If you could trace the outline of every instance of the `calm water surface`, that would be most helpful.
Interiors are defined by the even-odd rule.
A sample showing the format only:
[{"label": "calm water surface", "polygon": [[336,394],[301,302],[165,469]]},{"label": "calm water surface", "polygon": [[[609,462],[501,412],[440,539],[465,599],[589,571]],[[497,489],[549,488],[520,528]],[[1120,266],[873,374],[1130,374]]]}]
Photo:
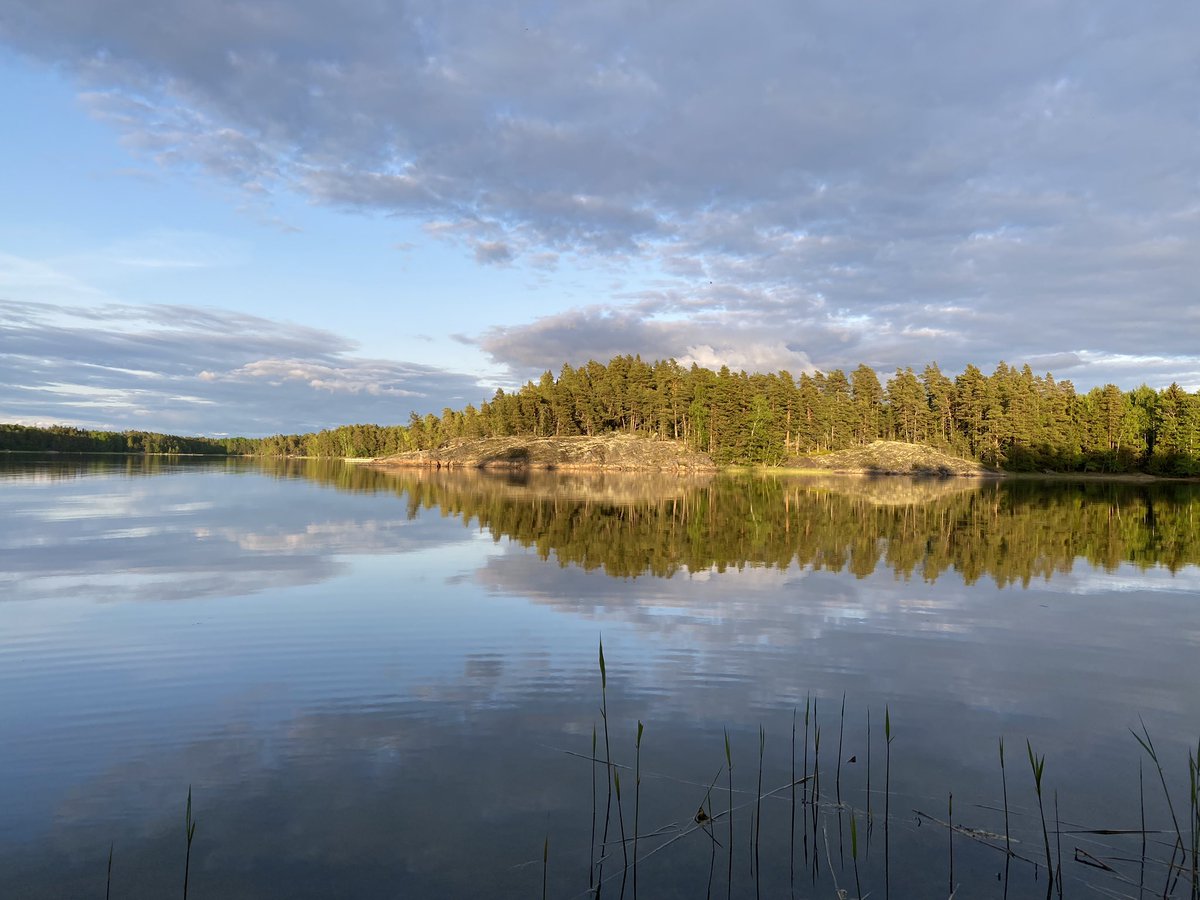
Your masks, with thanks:
[{"label": "calm water surface", "polygon": [[[544,841],[549,836],[548,896],[587,897],[591,870],[593,727],[604,745],[597,643],[605,640],[610,750],[618,763],[633,766],[636,722],[643,721],[637,888],[641,897],[702,897],[729,893],[727,730],[733,759],[733,896],[854,897],[860,889],[874,897],[992,897],[1045,895],[1044,847],[1025,741],[1046,757],[1046,807],[1055,858],[1061,849],[1065,895],[1138,896],[1140,882],[1162,895],[1171,837],[1151,833],[1144,867],[1139,837],[1085,834],[1080,830],[1140,828],[1138,760],[1150,764],[1128,731],[1146,722],[1183,816],[1189,752],[1200,735],[1200,493],[1198,486],[723,477],[693,481],[654,477],[394,474],[335,464],[11,458],[0,467],[0,898],[102,896],[110,844],[114,899],[178,895],[185,861],[184,803],[190,785],[198,824],[191,865],[190,897],[541,897]],[[603,896],[634,895],[618,840],[633,836],[634,772],[622,769],[622,816],[613,805]],[[1156,772],[1145,769],[1147,828],[1171,828]],[[1006,739],[1010,826],[1018,856],[1005,867],[1003,802],[997,740]],[[796,778],[816,769],[815,732],[820,729],[819,802],[811,780],[791,791],[794,722]],[[884,709],[892,721],[890,796],[885,796]],[[707,793],[718,845],[693,819]],[[953,821],[981,833],[951,839],[944,823],[953,792]],[[599,767],[597,843],[604,827],[604,767]],[[762,727],[762,791],[783,790],[756,804]],[[1077,849],[1117,871],[1077,863]],[[1190,896],[1186,877],[1168,889]]]}]

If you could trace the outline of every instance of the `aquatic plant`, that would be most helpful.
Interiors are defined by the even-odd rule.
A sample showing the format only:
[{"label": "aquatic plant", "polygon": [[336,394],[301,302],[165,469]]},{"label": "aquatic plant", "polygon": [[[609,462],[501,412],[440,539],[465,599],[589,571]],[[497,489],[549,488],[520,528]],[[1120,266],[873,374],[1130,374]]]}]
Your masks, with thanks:
[{"label": "aquatic plant", "polygon": [[1050,884],[1053,884],[1054,873],[1045,817],[1042,790],[1042,784],[1045,762],[1044,754],[1039,757],[1033,751],[1031,742],[1027,738],[1027,752],[1034,780],[1042,828],[1046,861],[1046,867]]},{"label": "aquatic plant", "polygon": [[641,769],[640,764],[641,748],[644,726],[640,719],[637,724],[637,732],[635,742],[635,794],[633,840],[633,893],[636,900],[638,888],[637,858],[638,848],[640,801]]},{"label": "aquatic plant", "polygon": [[192,790],[189,784],[186,806],[185,819],[186,849],[184,879],[183,884],[183,899],[187,900],[189,885],[190,861],[192,846],[196,830],[196,822],[193,817],[192,808]]}]

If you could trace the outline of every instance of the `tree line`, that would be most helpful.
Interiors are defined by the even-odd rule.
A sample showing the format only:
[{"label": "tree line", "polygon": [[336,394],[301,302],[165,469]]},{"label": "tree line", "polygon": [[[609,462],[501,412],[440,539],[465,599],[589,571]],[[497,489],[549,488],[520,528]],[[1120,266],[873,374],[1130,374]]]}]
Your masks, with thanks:
[{"label": "tree line", "polygon": [[[244,439],[218,439],[203,437],[189,437],[142,431],[115,432],[83,429],[66,426],[37,427],[0,423],[0,451],[160,454],[222,455],[249,451],[254,442]],[[247,449],[233,449],[243,446]]]},{"label": "tree line", "polygon": [[[569,436],[624,432],[677,441],[710,454],[717,464],[781,464],[800,456],[843,449],[881,439],[921,443],[1011,471],[1147,471],[1172,475],[1200,475],[1200,397],[1174,384],[1159,391],[1144,385],[1129,392],[1111,384],[1078,394],[1071,382],[1000,363],[989,376],[972,364],[952,379],[931,362],[918,375],[912,368],[898,369],[885,383],[865,364],[850,371],[755,374],[681,366],[673,360],[648,363],[637,356],[619,356],[604,364],[564,365],[556,378],[550,371],[514,392],[497,391],[490,401],[423,417],[413,414],[403,430],[383,430],[375,445],[381,453],[434,448],[451,439],[505,436]],[[308,455],[336,455],[357,436],[338,431],[292,438],[293,446],[319,450]]]},{"label": "tree line", "polygon": [[[801,456],[843,449],[881,439],[923,443],[1009,471],[1144,471],[1170,475],[1200,475],[1200,396],[1173,384],[1159,391],[1144,385],[1129,391],[1110,384],[1079,394],[1071,382],[1001,363],[988,375],[972,364],[952,378],[931,362],[919,372],[900,368],[884,382],[866,365],[845,371],[758,374],[682,366],[673,360],[649,362],[627,355],[574,367],[564,364],[557,377],[549,371],[515,391],[497,390],[490,401],[422,416],[412,413],[406,425],[349,425],[313,433],[251,438],[179,438],[135,431],[118,435],[51,428],[53,446],[12,446],[12,426],[0,426],[0,449],[69,449],[129,452],[204,452],[277,456],[368,457],[436,447],[449,440],[507,436],[573,436],[622,432],[681,443],[710,454],[715,463],[780,465]],[[192,449],[164,449],[172,440]],[[61,446],[91,440],[98,446]]]}]

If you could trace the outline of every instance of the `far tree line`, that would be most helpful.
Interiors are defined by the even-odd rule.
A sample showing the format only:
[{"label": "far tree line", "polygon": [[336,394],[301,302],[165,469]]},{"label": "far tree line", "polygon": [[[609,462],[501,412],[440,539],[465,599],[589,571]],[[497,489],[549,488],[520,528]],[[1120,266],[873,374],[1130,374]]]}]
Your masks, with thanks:
[{"label": "far tree line", "polygon": [[[783,464],[794,458],[887,439],[926,444],[994,466],[1016,471],[1146,471],[1171,475],[1200,475],[1200,393],[1189,393],[1175,384],[1159,391],[1145,385],[1129,391],[1110,384],[1077,394],[1072,382],[1001,363],[988,375],[972,364],[952,378],[931,362],[919,372],[900,368],[884,382],[865,364],[850,371],[755,374],[682,366],[673,360],[649,362],[627,355],[574,367],[564,364],[557,377],[549,371],[515,391],[498,390],[490,401],[422,416],[413,413],[405,426],[351,425],[314,433],[256,438],[182,438],[138,432],[115,435],[61,428],[49,430],[0,425],[0,449],[121,450],[125,452],[184,452],[327,457],[363,457],[434,448],[449,440],[505,436],[574,436],[620,432],[679,442],[710,454],[717,464]],[[31,432],[46,432],[46,447]],[[106,446],[64,446],[72,441]]]},{"label": "far tree line", "polygon": [[[84,429],[67,426],[36,427],[0,423],[0,451],[160,454],[219,455],[241,452],[252,452],[249,448],[254,442],[250,441],[245,444],[246,450],[231,450],[230,441],[204,437],[188,437],[144,431],[130,431],[118,432]],[[233,439],[235,443],[246,439]]]}]

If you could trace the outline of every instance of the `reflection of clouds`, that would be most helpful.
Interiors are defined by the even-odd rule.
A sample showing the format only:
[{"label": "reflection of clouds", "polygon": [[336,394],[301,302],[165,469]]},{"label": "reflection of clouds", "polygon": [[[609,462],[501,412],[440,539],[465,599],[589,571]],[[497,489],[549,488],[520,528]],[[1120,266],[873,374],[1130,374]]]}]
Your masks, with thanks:
[{"label": "reflection of clouds", "polygon": [[[174,889],[182,796],[194,785],[203,836],[194,871],[220,896],[261,894],[265,871],[275,894],[304,897],[315,870],[354,895],[475,896],[485,871],[491,896],[529,896],[529,883],[514,862],[534,857],[547,830],[564,858],[587,845],[587,766],[546,747],[587,750],[599,695],[594,641],[605,636],[615,753],[628,761],[636,721],[647,722],[646,767],[706,784],[720,763],[723,728],[733,735],[738,777],[750,785],[759,724],[767,729],[776,775],[783,770],[791,711],[815,696],[829,747],[841,696],[847,693],[846,751],[864,762],[863,712],[889,706],[898,734],[897,790],[912,796],[951,789],[994,801],[996,736],[1031,735],[1039,751],[1072,761],[1052,773],[1065,798],[1094,790],[1137,756],[1125,729],[1143,713],[1166,753],[1180,751],[1200,715],[1193,691],[1195,598],[1185,590],[1154,590],[1192,581],[1150,569],[1147,590],[1127,590],[1141,570],[1121,565],[1111,577],[1081,565],[1022,591],[945,575],[932,584],[879,569],[865,577],[823,569],[745,565],[621,579],[552,560],[429,508],[410,521],[404,498],[328,490],[299,479],[207,477],[201,467],[160,478],[6,485],[20,514],[0,523],[4,550],[34,529],[50,539],[49,551],[15,553],[7,597],[71,597],[81,602],[6,604],[0,650],[2,720],[19,723],[17,737],[0,748],[0,885],[47,883],[46,895],[82,895],[92,888],[109,841],[116,841],[123,871],[140,879],[122,897],[161,896]],[[342,574],[336,590],[283,592],[215,606],[91,604],[91,598],[224,596],[313,583]],[[658,824],[694,815],[696,797],[669,786],[648,794],[648,820]],[[42,518],[38,510],[64,496],[79,496],[81,510],[116,495],[113,517]],[[678,869],[704,871],[708,858],[681,844]],[[847,792],[861,788],[858,768],[846,773]]]},{"label": "reflection of clouds", "polygon": [[[557,846],[586,848],[587,794],[576,788],[587,765],[545,745],[586,748],[577,736],[592,712],[575,691],[533,693],[547,658],[514,653],[485,657],[467,655],[459,675],[437,682],[422,679],[372,703],[303,708],[268,725],[239,717],[183,739],[177,735],[140,747],[135,757],[118,757],[101,766],[87,756],[72,788],[62,782],[34,785],[38,800],[49,805],[25,826],[37,836],[36,844],[0,842],[0,885],[23,884],[36,896],[80,895],[94,872],[94,857],[114,842],[124,879],[138,878],[121,896],[162,897],[177,887],[174,849],[184,793],[191,785],[202,836],[194,851],[192,878],[223,896],[262,896],[264,869],[278,869],[270,890],[284,897],[323,896],[334,883],[340,896],[477,896],[484,881],[491,897],[527,897],[531,877],[514,865],[532,854],[529,835],[553,821]],[[508,686],[514,693],[501,704],[494,697],[501,670],[520,673]],[[322,888],[314,894],[309,881],[313,865],[320,866]],[[279,710],[289,699],[267,695],[259,699]],[[591,673],[554,671],[553,676],[591,679]],[[0,811],[0,825],[29,801]],[[572,894],[563,884],[556,895]]]},{"label": "reflection of clouds", "polygon": [[1100,572],[1093,569],[1077,572],[1071,580],[1068,589],[1074,594],[1093,594],[1111,592],[1133,592],[1152,591],[1156,593],[1181,592],[1200,597],[1200,568],[1188,566],[1174,573],[1162,566],[1154,566],[1143,569],[1129,564],[1122,564],[1113,572]]},{"label": "reflection of clouds", "polygon": [[[1157,569],[1138,591],[1127,587],[1139,570],[1128,565],[1106,590],[1104,573],[1062,574],[1051,583],[1021,589],[965,584],[955,577],[917,585],[880,571],[863,578],[812,569],[749,567],[719,573],[709,570],[662,579],[615,580],[596,572],[544,564],[532,554],[513,549],[487,559],[477,572],[478,581],[496,594],[524,597],[573,617],[585,616],[607,631],[619,623],[656,648],[652,683],[704,685],[703,693],[683,691],[671,699],[703,717],[707,702],[731,709],[801,702],[810,689],[837,695],[847,684],[872,693],[884,689],[978,711],[986,715],[1017,715],[1062,723],[1085,732],[1096,719],[1111,722],[1120,715],[1096,684],[1112,684],[1132,721],[1140,709],[1179,715],[1173,684],[1191,683],[1199,638],[1194,628],[1194,591],[1159,592],[1156,587],[1170,575]],[[1200,716],[1195,700],[1183,704]],[[1143,663],[1156,659],[1152,672]]]},{"label": "reflection of clouds", "polygon": [[[518,647],[472,652],[468,633],[451,666],[435,677],[413,671],[383,694],[361,693],[338,703],[304,702],[282,716],[296,700],[268,691],[247,698],[272,710],[258,722],[249,703],[229,710],[233,721],[212,721],[195,736],[163,735],[136,755],[100,766],[71,788],[54,787],[56,801],[33,846],[0,845],[0,875],[62,892],[102,871],[109,840],[117,845],[123,873],[137,872],[141,883],[123,897],[162,896],[174,885],[175,859],[184,786],[192,785],[204,838],[194,858],[196,880],[229,895],[261,893],[264,872],[271,872],[273,893],[305,897],[312,869],[356,895],[475,896],[483,872],[491,897],[529,896],[529,880],[516,863],[534,857],[547,830],[561,859],[586,850],[589,820],[587,764],[552,748],[587,752],[598,690],[593,652],[565,659]],[[1057,739],[1050,752],[1087,745],[1052,776],[1069,804],[1073,792],[1112,783],[1111,750],[1095,756],[1094,745],[1124,734],[1126,696],[1108,706],[1109,721],[1072,708],[1047,727],[1043,699],[1032,693],[1016,709],[997,708],[1013,685],[965,678],[962,663],[926,644],[952,689],[933,694],[913,675],[912,646],[903,643],[886,652],[862,643],[849,662],[812,680],[808,659],[819,649],[799,634],[790,655],[748,648],[740,678],[722,649],[622,632],[606,623],[614,750],[619,761],[630,762],[634,722],[647,722],[643,769],[693,781],[698,787],[646,777],[641,822],[656,825],[688,818],[721,757],[722,728],[731,726],[738,789],[752,789],[758,724],[768,731],[767,784],[783,784],[792,705],[815,693],[828,749],[836,738],[840,692],[849,692],[844,754],[858,754],[859,765],[843,772],[848,802],[860,801],[864,775],[863,707],[890,701],[897,738],[893,804],[951,788],[962,798],[995,800],[995,733],[1012,727],[1013,716],[1042,750],[1046,730]],[[706,847],[684,843],[641,871],[647,890],[688,867],[706,872]],[[933,834],[900,826],[892,836],[894,853],[928,854]],[[787,845],[771,846],[787,828],[782,818],[763,845],[770,879],[786,872]],[[1099,825],[1118,821],[1122,798],[1105,797]],[[574,896],[576,872],[559,869],[550,876],[565,881],[556,896]],[[720,576],[730,590],[740,586],[741,573]],[[988,813],[972,810],[971,821],[986,821]],[[1033,823],[1017,817],[1017,829]]]},{"label": "reflection of clouds", "polygon": [[[818,699],[828,747],[841,695],[848,694],[846,748],[863,760],[863,711],[890,705],[910,793],[976,785],[988,801],[998,734],[1032,736],[1039,751],[1072,761],[1054,772],[1067,797],[1107,783],[1137,756],[1125,729],[1143,714],[1165,751],[1180,755],[1200,716],[1200,700],[1192,690],[1196,654],[1194,568],[1177,575],[1122,564],[1110,575],[1082,564],[1024,589],[969,584],[951,571],[935,581],[794,566],[743,565],[679,571],[673,578],[622,578],[538,558],[537,549],[492,536],[434,508],[410,510],[403,496],[333,491],[310,481],[213,474],[201,465],[153,479],[93,479],[4,486],[15,514],[0,521],[0,547],[9,552],[33,532],[48,544],[6,554],[5,597],[59,601],[2,605],[0,721],[17,723],[16,739],[0,745],[0,894],[12,877],[52,879],[56,894],[82,895],[114,838],[151,896],[162,896],[176,873],[159,864],[177,850],[179,806],[186,784],[196,785],[206,842],[196,869],[225,888],[281,867],[301,878],[310,864],[360,887],[354,894],[477,895],[469,871],[502,871],[495,894],[528,895],[511,864],[534,855],[548,826],[566,848],[571,827],[586,828],[586,769],[544,747],[587,748],[598,700],[595,640],[604,634],[617,752],[628,759],[636,720],[647,722],[647,767],[707,783],[720,760],[722,729],[729,726],[739,755],[749,752],[763,723],[778,755],[793,707]],[[249,595],[279,589],[223,604],[95,604],[90,600]],[[112,516],[45,517],[66,496],[91,513],[111,500]],[[285,591],[343,575],[335,590]],[[307,887],[287,875],[278,891],[299,897]],[[657,822],[693,814],[694,797],[690,809],[664,809]]]},{"label": "reflection of clouds", "polygon": [[56,497],[53,507],[38,508],[37,514],[44,521],[71,521],[90,518],[107,519],[114,519],[118,517],[130,517],[139,518],[148,515],[143,503],[148,493],[140,490],[126,490],[75,496],[71,495]]},{"label": "reflection of clouds", "polygon": [[393,500],[383,506],[344,492],[323,490],[308,482],[244,475],[226,478],[220,465],[210,471],[201,464],[152,479],[111,477],[24,481],[15,479],[7,485],[8,514],[0,524],[0,546],[7,556],[0,582],[5,588],[4,599],[46,599],[66,595],[145,600],[241,595],[275,587],[289,587],[326,581],[347,568],[337,555],[394,553],[462,539],[462,528],[431,516],[419,526],[409,520],[405,507]]},{"label": "reflection of clouds", "polygon": [[231,528],[221,530],[216,536],[235,543],[243,549],[255,552],[296,552],[305,550],[335,553],[350,551],[365,553],[402,551],[421,544],[410,522],[403,520],[380,521],[376,520],[363,521],[358,519],[335,522],[309,523],[301,530],[278,533],[251,533]]}]

